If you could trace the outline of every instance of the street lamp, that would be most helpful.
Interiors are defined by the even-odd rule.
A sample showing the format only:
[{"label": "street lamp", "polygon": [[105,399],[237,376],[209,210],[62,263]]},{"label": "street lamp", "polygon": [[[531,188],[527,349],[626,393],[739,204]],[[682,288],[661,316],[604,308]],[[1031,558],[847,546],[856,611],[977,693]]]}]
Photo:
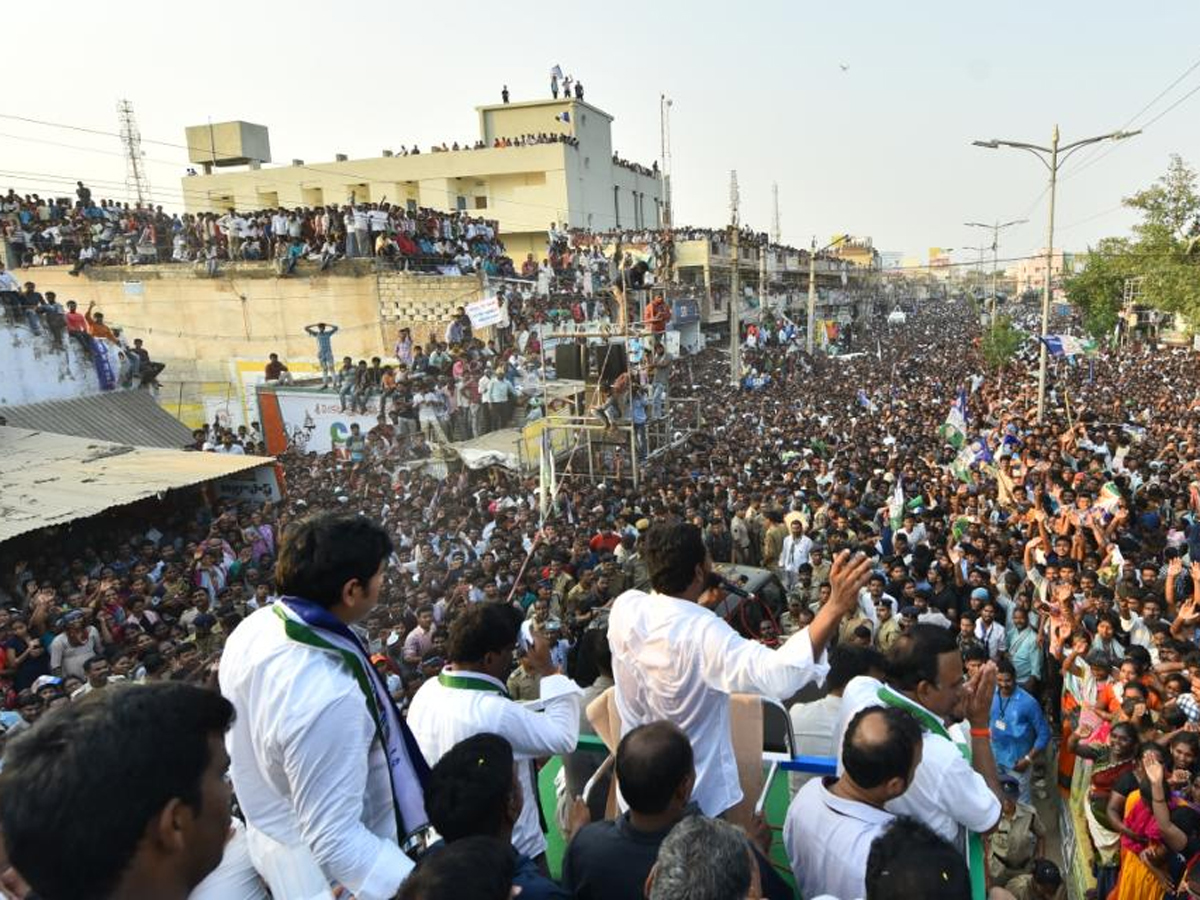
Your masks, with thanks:
[{"label": "street lamp", "polygon": [[1140,134],[1140,130],[1128,131],[1121,130],[1077,141],[1060,147],[1059,142],[1059,127],[1054,125],[1050,148],[1028,143],[994,139],[986,141],[972,141],[974,146],[990,149],[1005,147],[1026,150],[1035,156],[1048,170],[1050,195],[1046,263],[1042,310],[1037,412],[1037,422],[1042,423],[1044,416],[1048,355],[1045,340],[1048,332],[1051,290],[1051,267],[1052,263],[1057,172],[1070,156],[1081,147],[1107,140],[1120,140]]},{"label": "street lamp", "polygon": [[979,227],[992,229],[993,237],[991,248],[993,256],[993,262],[991,294],[990,326],[994,333],[996,321],[997,284],[998,248],[998,235],[1000,230],[1016,225],[1028,223],[1028,219],[1022,219],[1001,223],[997,221],[990,225],[978,222],[968,222],[963,224],[969,227]]},{"label": "street lamp", "polygon": [[812,241],[810,256],[808,293],[807,304],[807,322],[806,351],[810,357],[814,351],[814,338],[816,299],[815,276],[815,261],[818,254],[824,252],[849,239],[850,234],[843,234],[826,246],[817,251],[815,237]]}]

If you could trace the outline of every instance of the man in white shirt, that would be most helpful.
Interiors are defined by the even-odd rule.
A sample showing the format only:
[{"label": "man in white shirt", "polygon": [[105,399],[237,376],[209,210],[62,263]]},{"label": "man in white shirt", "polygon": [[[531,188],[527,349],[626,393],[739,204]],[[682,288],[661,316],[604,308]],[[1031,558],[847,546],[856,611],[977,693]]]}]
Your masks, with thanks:
[{"label": "man in white shirt", "polygon": [[[964,683],[962,658],[952,632],[940,626],[922,623],[911,626],[893,645],[887,657],[887,684],[865,675],[851,680],[844,692],[838,741],[855,714],[866,707],[891,706],[907,710],[924,731],[922,760],[906,793],[888,804],[889,812],[916,818],[963,851],[963,831],[984,834],[996,827],[1001,813],[999,780],[990,740],[990,710],[996,682],[995,664],[987,662],[975,677]],[[969,746],[962,742],[959,726],[946,724],[964,709],[970,728]],[[839,758],[839,772],[845,761]]]},{"label": "man in white shirt", "polygon": [[784,826],[784,844],[801,896],[810,897],[825,894],[849,900],[864,897],[867,862],[872,842],[894,818],[883,806],[906,792],[922,755],[922,732],[915,719],[902,710],[888,707],[869,707],[858,712],[849,722],[841,751],[845,769],[839,777],[813,780],[805,785],[790,804]]},{"label": "man in white shirt", "polygon": [[988,658],[994,662],[998,662],[1007,649],[1007,640],[1005,628],[996,619],[995,605],[989,600],[980,609],[980,615],[975,624],[975,636],[988,653]]},{"label": "man in white shirt", "polygon": [[228,740],[233,785],[246,818],[250,857],[276,897],[315,897],[336,881],[359,900],[388,900],[414,867],[399,842],[426,824],[422,787],[429,769],[359,639],[349,626],[365,618],[377,605],[385,568],[394,548],[385,530],[364,517],[324,515],[307,519],[288,530],[277,563],[279,602],[250,614],[232,633],[222,654],[220,688],[238,712]]},{"label": "man in white shirt", "polygon": [[438,678],[427,681],[416,693],[409,710],[408,721],[425,757],[432,765],[461,740],[482,733],[494,733],[508,740],[514,751],[523,798],[523,808],[514,826],[512,843],[520,853],[537,861],[547,850],[534,771],[535,759],[574,751],[579,738],[581,690],[551,664],[548,642],[538,633],[527,657],[527,669],[540,678],[541,699],[527,705],[510,700],[506,685],[522,617],[508,604],[483,603],[463,610],[451,625],[446,653],[450,663]]},{"label": "man in white shirt", "polygon": [[[834,742],[834,736],[840,722],[842,695],[845,687],[852,678],[870,674],[881,677],[883,669],[883,658],[877,651],[847,643],[839,646],[830,653],[830,669],[826,681],[827,695],[819,700],[793,705],[789,711],[797,755],[836,758],[838,749]],[[792,796],[806,783],[817,776],[805,773],[788,773]]]},{"label": "man in white shirt", "polygon": [[645,533],[644,555],[654,592],[626,591],[613,602],[608,633],[614,664],[615,697],[623,734],[640,724],[663,719],[676,723],[687,733],[695,749],[697,781],[693,797],[705,814],[719,816],[743,798],[730,731],[730,693],[755,692],[782,699],[790,697],[811,681],[822,681],[828,669],[824,651],[844,614],[854,608],[858,592],[870,571],[866,557],[840,554],[831,575],[833,594],[809,627],[796,633],[776,651],[742,637],[727,623],[709,610],[725,596],[711,581],[711,561],[698,528],[690,524],[654,525]]},{"label": "man in white shirt", "polygon": [[789,591],[795,586],[798,580],[798,572],[801,565],[809,562],[810,551],[813,545],[813,540],[804,533],[804,522],[799,514],[792,514],[790,518],[789,528],[790,532],[784,539],[782,551],[777,563],[785,578],[785,586]]}]

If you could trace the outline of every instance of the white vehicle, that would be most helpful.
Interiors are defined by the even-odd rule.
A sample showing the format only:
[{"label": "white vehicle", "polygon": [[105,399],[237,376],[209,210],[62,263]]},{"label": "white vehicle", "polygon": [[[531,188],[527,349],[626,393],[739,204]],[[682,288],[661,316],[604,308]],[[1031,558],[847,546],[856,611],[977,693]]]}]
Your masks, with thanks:
[{"label": "white vehicle", "polygon": [[897,306],[887,317],[887,321],[889,325],[900,325],[905,324],[907,320],[907,316],[905,312]]}]

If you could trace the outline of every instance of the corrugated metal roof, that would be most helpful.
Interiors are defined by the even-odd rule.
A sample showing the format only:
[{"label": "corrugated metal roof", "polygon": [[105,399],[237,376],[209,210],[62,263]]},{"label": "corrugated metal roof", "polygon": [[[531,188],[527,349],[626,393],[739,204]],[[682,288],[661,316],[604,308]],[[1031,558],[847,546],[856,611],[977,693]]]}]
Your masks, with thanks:
[{"label": "corrugated metal roof", "polygon": [[129,444],[135,446],[180,449],[192,441],[191,431],[160,406],[147,389],[113,391],[69,399],[0,408],[0,415],[4,416],[10,426],[98,440]]},{"label": "corrugated metal roof", "polygon": [[92,516],[110,508],[133,503],[170,490],[201,483],[274,462],[271,458],[138,447],[10,427],[0,427],[0,542],[37,529]]}]

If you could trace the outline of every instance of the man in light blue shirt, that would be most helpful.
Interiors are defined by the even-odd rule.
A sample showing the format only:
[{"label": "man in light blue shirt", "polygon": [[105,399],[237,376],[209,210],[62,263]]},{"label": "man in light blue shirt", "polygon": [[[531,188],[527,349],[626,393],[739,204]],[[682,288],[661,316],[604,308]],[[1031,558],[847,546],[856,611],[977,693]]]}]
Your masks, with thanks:
[{"label": "man in light blue shirt", "polygon": [[1025,608],[1014,606],[1010,612],[1010,630],[1008,636],[1008,656],[1015,670],[1017,684],[1029,691],[1032,682],[1043,680],[1043,653],[1037,639],[1037,630],[1030,625],[1030,614]]},{"label": "man in light blue shirt", "polygon": [[990,719],[991,740],[999,777],[1011,776],[1020,784],[1020,801],[1031,804],[1031,783],[1034,757],[1049,744],[1050,731],[1043,713],[1037,701],[1026,691],[1017,684],[1016,672],[1011,662],[1003,659],[997,666],[997,690],[993,698]]}]

